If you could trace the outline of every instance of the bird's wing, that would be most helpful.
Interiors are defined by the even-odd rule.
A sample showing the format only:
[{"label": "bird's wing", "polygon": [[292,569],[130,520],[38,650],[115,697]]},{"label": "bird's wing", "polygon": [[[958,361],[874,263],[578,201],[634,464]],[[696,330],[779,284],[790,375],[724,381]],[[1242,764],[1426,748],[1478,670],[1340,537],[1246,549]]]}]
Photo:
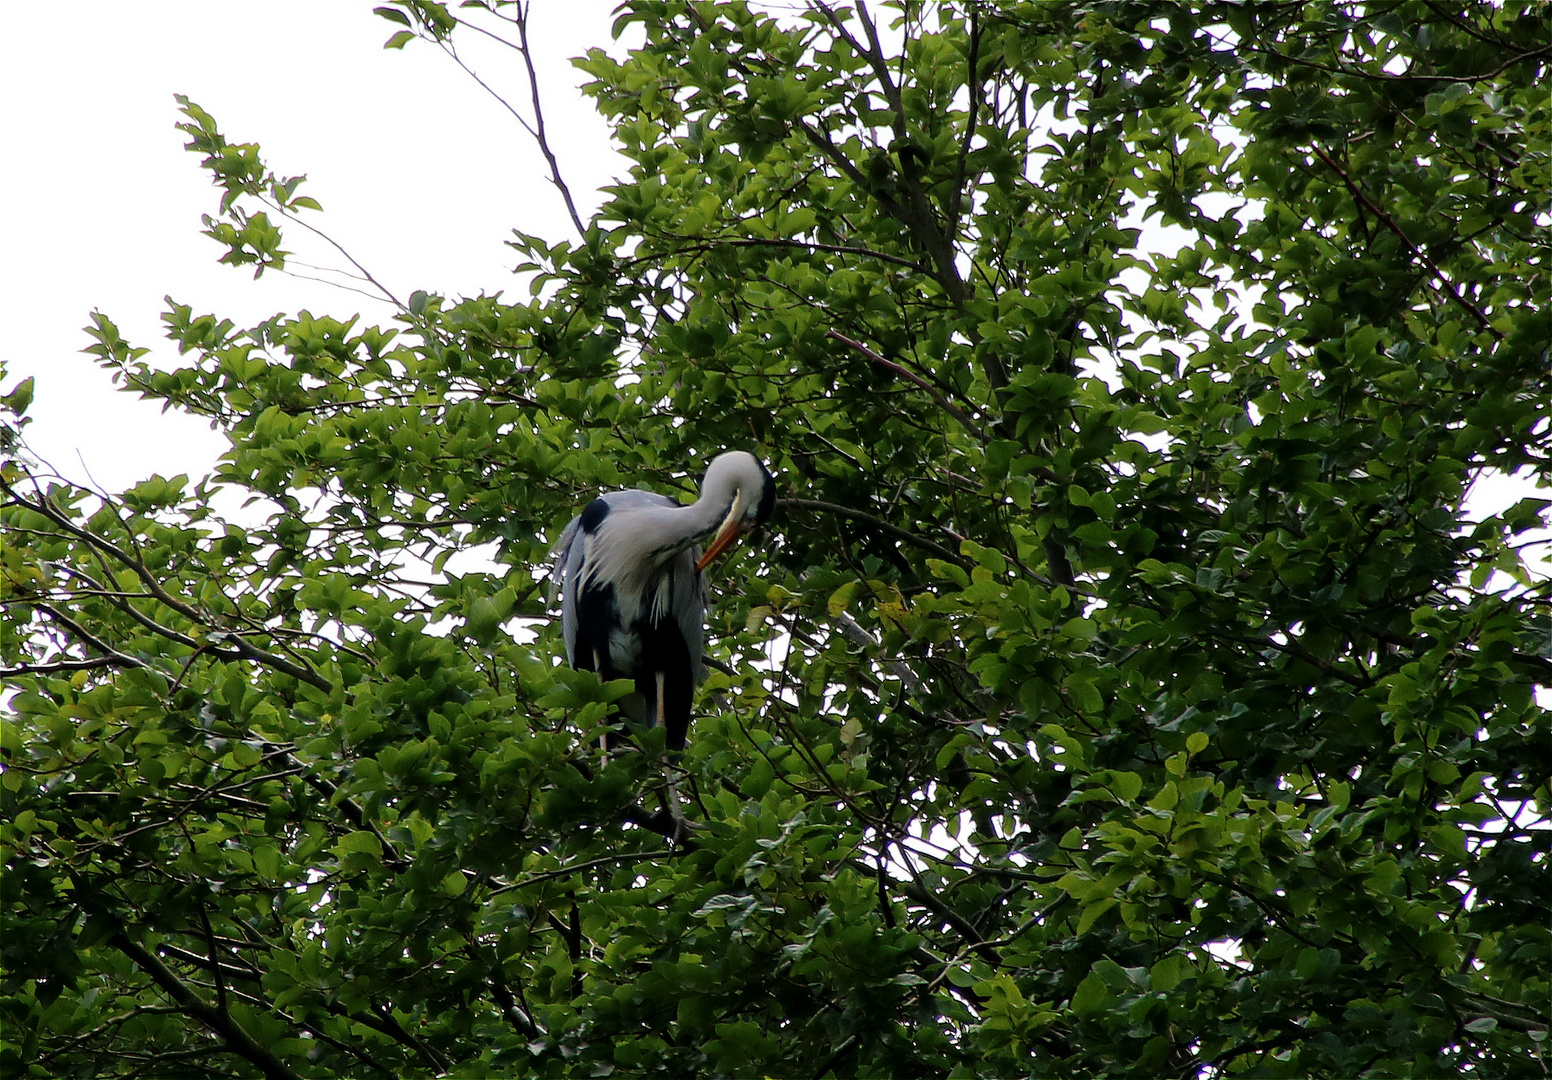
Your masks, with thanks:
[{"label": "bird's wing", "polygon": [[[649,507],[675,507],[679,504],[664,496],[649,492],[633,489],[609,493],[600,497],[612,510],[626,510]],[[563,530],[552,552],[552,559],[557,568],[563,570],[567,562],[568,555],[579,531],[581,519],[580,515],[571,520]]]},{"label": "bird's wing", "polygon": [[[695,569],[701,553],[699,545],[694,545],[675,556],[670,566],[672,581],[670,614],[679,627],[690,656],[694,681],[698,684],[704,677],[702,662],[706,595],[702,574]],[[674,508],[683,509],[681,504],[662,495],[637,489],[614,492],[603,497],[610,507],[611,516],[618,510],[628,517],[629,511],[640,509]],[[614,525],[621,528],[622,523],[616,518]]]},{"label": "bird's wing", "polygon": [[630,489],[608,493],[600,497],[608,504],[611,512],[618,510],[623,511],[645,508],[669,507],[678,508],[681,504],[663,495],[638,489]]},{"label": "bird's wing", "polygon": [[706,595],[704,580],[701,572],[695,568],[701,554],[699,547],[695,546],[677,556],[672,567],[674,582],[670,614],[679,627],[690,657],[694,684],[700,684],[705,674],[702,664]]},{"label": "bird's wing", "polygon": [[[553,551],[551,603],[556,589],[561,590],[562,635],[568,662],[574,666],[576,645],[579,629],[578,595],[582,571],[589,554],[589,538],[583,533],[580,514],[565,527]],[[680,504],[665,496],[637,489],[629,489],[606,494],[600,497],[608,506],[610,514],[603,519],[611,527],[617,527],[620,522],[611,519],[617,510],[627,516],[631,510],[668,507],[677,508]],[[692,654],[698,667],[700,650],[698,638],[692,647]]]},{"label": "bird's wing", "polygon": [[562,606],[561,610],[563,643],[569,664],[575,665],[575,645],[577,633],[577,617],[574,590],[571,585],[577,568],[572,563],[580,564],[582,544],[577,543],[580,520],[577,516],[565,527],[553,551],[550,588],[550,603],[554,602],[558,590],[561,594]]}]

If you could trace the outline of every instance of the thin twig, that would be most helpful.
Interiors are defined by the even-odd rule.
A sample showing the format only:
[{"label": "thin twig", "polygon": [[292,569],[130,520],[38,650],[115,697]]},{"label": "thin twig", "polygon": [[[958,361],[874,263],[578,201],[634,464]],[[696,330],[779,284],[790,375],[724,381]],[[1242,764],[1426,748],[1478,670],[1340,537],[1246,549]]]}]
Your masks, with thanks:
[{"label": "thin twig", "polygon": [[108,657],[100,657],[75,660],[58,660],[37,664],[23,662],[15,666],[0,667],[0,678],[8,678],[71,671],[86,671],[104,668],[110,668],[117,670],[122,666],[119,661]]},{"label": "thin twig", "polygon": [[[396,307],[402,311],[408,311],[407,306],[350,254],[348,250],[326,233],[312,225],[295,212],[280,204],[259,196],[260,202],[265,202],[288,219],[306,229],[334,248],[340,254],[360,273],[361,277],[375,287]],[[348,286],[340,286],[335,283],[340,288],[351,288]],[[352,291],[363,292],[353,288]]]},{"label": "thin twig", "polygon": [[1330,74],[1378,82],[1407,83],[1473,84],[1494,79],[1510,67],[1522,62],[1552,56],[1552,45],[1515,54],[1489,70],[1481,73],[1459,76],[1408,72],[1392,73],[1382,71],[1368,71],[1340,64],[1325,64],[1296,55],[1242,41],[1230,41],[1220,36],[1213,36],[1213,42],[1235,50],[1245,50]]},{"label": "thin twig", "polygon": [[[20,505],[46,517],[65,531],[99,553],[110,556],[136,575],[155,599],[199,626],[214,626],[209,616],[192,605],[172,595],[156,578],[142,561],[100,535],[78,526],[41,494],[35,501],[28,500],[6,481],[0,478],[0,488]],[[250,659],[327,692],[334,688],[331,682],[306,667],[276,655],[249,643],[237,631],[220,630],[207,636],[207,644],[156,623],[137,611],[129,610],[132,606],[120,607],[165,637],[195,648],[204,647],[223,657]],[[218,648],[222,644],[230,644],[229,651]]]},{"label": "thin twig", "polygon": [[[911,259],[859,246],[830,244],[785,238],[727,237],[689,237],[663,232],[661,238],[688,243],[676,253],[701,250],[709,251],[719,247],[784,247],[838,254],[851,254],[900,266],[931,276],[932,269]],[[648,263],[662,258],[661,254],[654,253],[621,261],[620,266],[628,267],[641,263]]]},{"label": "thin twig", "polygon": [[551,871],[544,872],[489,889],[492,896],[511,890],[528,887],[549,880],[557,880],[604,865],[629,861],[644,861],[671,856],[675,852],[665,849],[657,851],[633,852],[603,857]]},{"label": "thin twig", "polygon": [[532,3],[527,6],[517,4],[514,16],[503,16],[517,27],[520,43],[516,45],[476,23],[460,19],[459,23],[518,52],[522,58],[528,78],[535,122],[531,123],[459,57],[449,42],[439,37],[436,41],[456,64],[516,119],[536,142],[550,169],[552,182],[560,192],[571,219],[579,235],[585,236],[586,230],[548,140],[536,72],[527,33],[527,25]]}]

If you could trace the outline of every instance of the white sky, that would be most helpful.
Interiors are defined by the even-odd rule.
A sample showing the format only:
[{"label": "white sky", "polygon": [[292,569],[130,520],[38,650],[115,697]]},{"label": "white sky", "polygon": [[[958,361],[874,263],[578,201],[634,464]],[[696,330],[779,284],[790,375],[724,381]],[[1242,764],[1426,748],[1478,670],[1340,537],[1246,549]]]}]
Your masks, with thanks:
[{"label": "white sky", "polygon": [[[272,272],[255,282],[251,270],[217,265],[222,248],[201,234],[201,214],[215,212],[218,196],[197,156],[184,150],[174,93],[184,93],[212,114],[230,141],[259,143],[268,166],[280,175],[308,174],[302,191],[323,203],[324,213],[309,216],[402,299],[416,289],[461,296],[510,289],[516,254],[503,244],[514,228],[556,240],[575,233],[533,141],[504,109],[435,47],[419,42],[388,52],[381,45],[397,27],[372,14],[370,0],[266,0],[261,4],[208,0],[79,0],[22,32],[0,33],[0,298],[0,359],[8,364],[4,391],[30,374],[38,381],[27,443],[65,475],[118,491],[153,473],[205,473],[225,446],[205,425],[113,389],[109,374],[79,350],[92,343],[82,330],[94,308],[115,321],[128,341],[171,359],[160,321],[165,295],[243,326],[299,309],[387,324],[391,311],[353,292]],[[567,61],[593,45],[610,48],[611,0],[537,0],[530,37],[540,58],[550,136],[585,219],[598,188],[624,167],[609,149],[608,128],[575,88],[586,78]],[[460,47],[473,68],[527,116],[528,84],[516,54],[471,36]],[[283,245],[308,261],[341,266],[292,226]]]}]

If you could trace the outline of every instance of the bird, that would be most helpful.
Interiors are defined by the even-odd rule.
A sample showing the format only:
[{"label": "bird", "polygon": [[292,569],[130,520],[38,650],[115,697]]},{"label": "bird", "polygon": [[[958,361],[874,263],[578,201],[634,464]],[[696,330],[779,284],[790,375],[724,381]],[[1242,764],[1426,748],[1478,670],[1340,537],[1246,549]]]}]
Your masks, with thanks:
[{"label": "bird", "polygon": [[634,679],[635,692],[622,701],[622,712],[648,727],[665,727],[665,747],[676,754],[687,746],[694,690],[702,678],[705,592],[701,570],[752,528],[769,520],[775,504],[775,481],[758,457],[744,451],[727,451],[710,461],[696,502],[684,506],[660,494],[637,489],[609,492],[593,500],[562,532],[554,553],[562,591],[562,634],[567,661],[576,670],[596,672],[601,680]]}]

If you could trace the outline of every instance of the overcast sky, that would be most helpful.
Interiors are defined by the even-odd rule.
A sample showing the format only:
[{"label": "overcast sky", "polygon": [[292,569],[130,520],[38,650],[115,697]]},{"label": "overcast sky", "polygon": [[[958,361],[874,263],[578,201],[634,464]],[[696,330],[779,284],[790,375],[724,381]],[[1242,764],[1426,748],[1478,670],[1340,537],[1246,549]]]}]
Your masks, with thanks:
[{"label": "overcast sky", "polygon": [[[201,234],[201,215],[215,211],[218,195],[179,131],[174,93],[186,94],[215,116],[228,140],[257,142],[274,172],[309,176],[302,190],[322,202],[325,213],[310,217],[401,298],[418,289],[461,296],[510,288],[515,254],[502,244],[513,228],[559,240],[573,230],[532,141],[502,106],[436,48],[416,41],[400,52],[381,48],[396,28],[373,14],[368,0],[267,0],[260,4],[207,0],[77,0],[40,21],[0,33],[0,206],[1,359],[9,366],[4,391],[29,374],[38,378],[28,444],[63,473],[116,491],[152,473],[205,472],[225,443],[204,425],[112,389],[108,373],[83,354],[90,311],[102,310],[132,342],[171,359],[160,321],[165,296],[245,325],[298,309],[387,323],[390,310],[357,294],[285,275],[217,265],[222,248]],[[541,59],[546,115],[556,149],[586,216],[594,190],[623,168],[609,148],[608,130],[576,88],[585,78],[567,62],[593,44],[617,51],[609,36],[613,0],[538,0],[530,37]],[[464,58],[512,104],[528,113],[527,84],[516,54],[469,37]],[[305,254],[302,231],[291,227],[285,247]]]}]

